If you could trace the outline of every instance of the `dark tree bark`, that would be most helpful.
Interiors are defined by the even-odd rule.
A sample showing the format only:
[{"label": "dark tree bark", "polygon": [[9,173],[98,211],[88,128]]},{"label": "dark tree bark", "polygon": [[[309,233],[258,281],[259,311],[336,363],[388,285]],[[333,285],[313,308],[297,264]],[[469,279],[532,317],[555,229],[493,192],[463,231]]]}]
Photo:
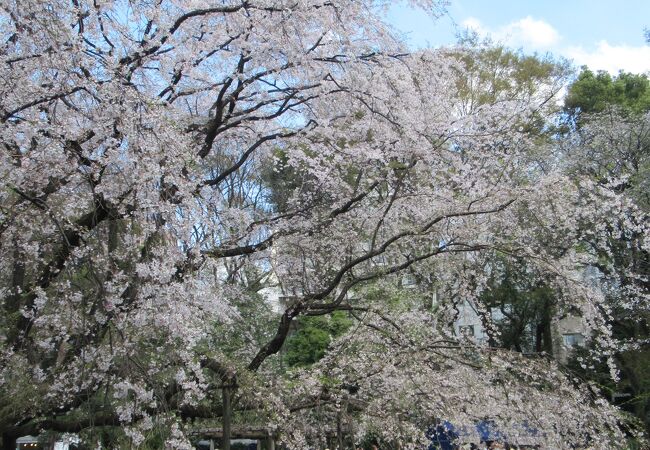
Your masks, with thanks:
[{"label": "dark tree bark", "polygon": [[8,434],[3,434],[2,437],[2,450],[16,450],[16,437],[9,436]]},{"label": "dark tree bark", "polygon": [[231,417],[232,413],[231,398],[231,387],[226,385],[222,388],[223,398],[223,408],[222,423],[223,429],[222,446],[222,450],[230,450],[231,432]]}]

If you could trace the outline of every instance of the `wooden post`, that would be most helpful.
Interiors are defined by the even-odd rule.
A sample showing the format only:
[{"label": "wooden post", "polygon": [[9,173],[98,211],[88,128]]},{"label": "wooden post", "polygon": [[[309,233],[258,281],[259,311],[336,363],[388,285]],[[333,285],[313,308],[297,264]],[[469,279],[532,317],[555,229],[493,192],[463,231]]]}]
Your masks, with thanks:
[{"label": "wooden post", "polygon": [[212,439],[210,439],[210,450],[215,450],[214,440]]},{"label": "wooden post", "polygon": [[222,449],[223,450],[230,450],[231,430],[231,417],[232,413],[231,406],[231,395],[230,386],[224,385],[222,389],[223,397],[223,413],[222,417],[223,421]]},{"label": "wooden post", "polygon": [[341,417],[342,413],[340,410],[337,415],[336,431],[337,435],[337,449],[339,450],[343,450],[343,439],[342,424]]},{"label": "wooden post", "polygon": [[9,434],[3,434],[2,437],[2,450],[16,450],[17,446],[16,441],[17,437],[9,436]]},{"label": "wooden post", "polygon": [[344,443],[345,438],[344,434],[343,425],[342,420],[343,422],[343,415],[347,413],[348,407],[348,399],[347,394],[343,399],[337,415],[336,431],[337,437],[337,449],[342,450],[345,448]]}]

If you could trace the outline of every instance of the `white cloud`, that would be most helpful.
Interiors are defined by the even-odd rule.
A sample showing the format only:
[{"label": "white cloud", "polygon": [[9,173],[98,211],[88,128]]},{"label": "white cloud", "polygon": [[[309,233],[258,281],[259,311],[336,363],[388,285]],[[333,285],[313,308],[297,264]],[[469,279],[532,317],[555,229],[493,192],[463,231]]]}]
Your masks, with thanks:
[{"label": "white cloud", "polygon": [[468,28],[475,31],[480,34],[487,34],[487,30],[484,29],[479,19],[473,17],[469,17],[462,22],[463,27]]},{"label": "white cloud", "polygon": [[561,36],[553,26],[542,20],[535,19],[530,16],[518,20],[510,23],[497,29],[492,30],[483,26],[479,19],[471,17],[462,22],[463,26],[475,31],[480,35],[484,36],[488,36],[497,41],[513,47],[520,47],[531,50],[548,50],[555,46],[561,40]]},{"label": "white cloud", "polygon": [[514,40],[519,40],[526,45],[526,43],[539,48],[547,48],[557,44],[560,40],[560,35],[551,25],[541,20],[534,19],[529,16],[510,24],[507,28],[507,33],[512,34]]},{"label": "white cloud", "polygon": [[650,46],[640,46],[636,47],[624,45],[611,45],[604,40],[599,42],[594,50],[590,51],[586,50],[582,47],[570,47],[563,51],[563,55],[573,60],[575,64],[579,66],[586,65],[593,70],[604,70],[614,74],[618,73],[621,70],[634,73],[641,73],[650,71]]},{"label": "white cloud", "polygon": [[476,32],[483,37],[489,37],[495,41],[514,48],[522,48],[526,51],[550,51],[557,55],[573,60],[576,66],[586,65],[593,70],[604,70],[616,75],[621,70],[634,73],[641,73],[650,71],[650,46],[611,45],[605,40],[599,42],[592,48],[586,48],[582,46],[560,46],[562,38],[557,30],[547,22],[528,16],[494,29],[487,27],[478,19],[472,16],[462,22],[463,26]]}]

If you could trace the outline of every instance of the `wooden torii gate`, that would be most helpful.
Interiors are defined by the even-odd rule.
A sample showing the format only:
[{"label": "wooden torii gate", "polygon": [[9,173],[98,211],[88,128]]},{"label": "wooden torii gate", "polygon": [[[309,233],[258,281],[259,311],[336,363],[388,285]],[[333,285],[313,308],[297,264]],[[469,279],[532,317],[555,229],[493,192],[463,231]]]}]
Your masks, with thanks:
[{"label": "wooden torii gate", "polygon": [[[278,438],[278,433],[275,429],[265,428],[241,427],[233,427],[229,433],[231,439],[249,439],[258,441],[257,450],[275,450],[275,445]],[[189,434],[202,439],[206,439],[211,441],[210,450],[214,450],[214,439],[223,440],[224,433],[222,428],[202,428],[194,430]]]}]

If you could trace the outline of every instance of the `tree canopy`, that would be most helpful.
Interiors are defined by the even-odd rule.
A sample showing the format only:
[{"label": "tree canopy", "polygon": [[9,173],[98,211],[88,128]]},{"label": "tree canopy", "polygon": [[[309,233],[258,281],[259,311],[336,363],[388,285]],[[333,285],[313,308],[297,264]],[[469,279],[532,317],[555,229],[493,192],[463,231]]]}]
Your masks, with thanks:
[{"label": "tree canopy", "polygon": [[615,77],[604,71],[593,72],[584,66],[576,80],[570,85],[564,102],[566,110],[572,115],[598,113],[603,112],[607,107],[617,106],[628,112],[637,114],[650,111],[650,81],[645,74],[636,74],[621,72]]}]

